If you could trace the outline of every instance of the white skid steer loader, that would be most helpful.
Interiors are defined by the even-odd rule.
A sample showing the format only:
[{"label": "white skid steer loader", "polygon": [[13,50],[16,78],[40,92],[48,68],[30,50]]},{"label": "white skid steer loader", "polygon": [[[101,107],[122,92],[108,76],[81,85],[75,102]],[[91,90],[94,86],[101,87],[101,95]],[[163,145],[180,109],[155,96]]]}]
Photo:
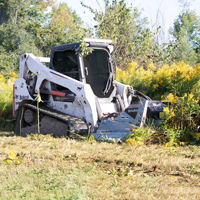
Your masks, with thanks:
[{"label": "white skid steer loader", "polygon": [[[25,136],[38,131],[38,112],[39,114],[39,120],[40,132],[43,134],[52,134],[57,137],[75,135],[73,134],[87,135],[89,131],[92,135],[98,139],[109,138],[121,138],[130,133],[132,129],[143,126],[147,118],[153,118],[157,123],[161,120],[159,115],[163,110],[164,104],[158,101],[154,101],[140,92],[135,90],[130,86],[118,82],[114,79],[116,66],[113,59],[114,51],[114,46],[111,40],[95,39],[85,39],[88,48],[92,48],[92,52],[85,57],[78,54],[80,43],[66,44],[54,47],[51,54],[51,58],[36,57],[32,54],[23,54],[20,58],[20,76],[15,82],[13,89],[13,114],[16,120],[15,133],[17,135]],[[37,106],[36,98],[39,93],[43,101]],[[137,97],[141,101],[131,103],[133,97]],[[45,66],[45,62],[49,62],[49,67]]]}]

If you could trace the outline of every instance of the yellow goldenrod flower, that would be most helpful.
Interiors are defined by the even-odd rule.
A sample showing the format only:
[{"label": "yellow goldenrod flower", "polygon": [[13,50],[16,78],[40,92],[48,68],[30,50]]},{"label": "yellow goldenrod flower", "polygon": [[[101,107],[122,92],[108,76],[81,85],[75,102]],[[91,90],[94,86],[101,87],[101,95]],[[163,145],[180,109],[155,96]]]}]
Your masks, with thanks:
[{"label": "yellow goldenrod flower", "polygon": [[195,95],[191,93],[188,95],[188,99],[192,99],[194,96]]},{"label": "yellow goldenrod flower", "polygon": [[178,98],[178,97],[175,96],[171,93],[169,93],[166,99],[167,100],[169,100],[171,104],[172,102],[172,104],[176,102],[177,102]]},{"label": "yellow goldenrod flower", "polygon": [[173,108],[170,110],[170,114],[169,118],[171,118],[175,116],[175,114]]},{"label": "yellow goldenrod flower", "polygon": [[197,139],[199,139],[200,137],[200,133],[197,133],[195,137]]},{"label": "yellow goldenrod flower", "polygon": [[145,144],[141,141],[137,141],[134,139],[127,139],[126,141],[127,143],[132,145],[135,146],[139,146]]},{"label": "yellow goldenrod flower", "polygon": [[169,108],[168,107],[164,107],[163,110],[163,112],[168,114],[169,112]]},{"label": "yellow goldenrod flower", "polygon": [[147,64],[148,69],[156,69],[156,68],[152,62],[148,65]]}]

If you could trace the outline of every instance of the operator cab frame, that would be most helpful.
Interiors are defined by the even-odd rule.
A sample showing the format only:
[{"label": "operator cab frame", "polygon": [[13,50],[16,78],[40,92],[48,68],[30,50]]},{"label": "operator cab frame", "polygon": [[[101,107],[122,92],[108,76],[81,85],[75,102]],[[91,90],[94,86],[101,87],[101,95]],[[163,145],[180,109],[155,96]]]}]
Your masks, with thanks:
[{"label": "operator cab frame", "polygon": [[[75,43],[60,45],[53,48],[52,50],[50,62],[50,68],[58,72],[68,76],[74,79],[90,85],[94,93],[98,98],[102,99],[112,99],[114,92],[116,95],[116,89],[113,83],[114,81],[114,75],[115,73],[113,67],[112,56],[114,52],[114,46],[111,40],[110,44],[95,43],[98,39],[96,40],[92,39],[92,42],[86,41],[87,47],[94,50],[85,57],[81,56],[78,54],[80,43]],[[57,85],[57,90],[61,90],[65,88],[63,88]]]}]

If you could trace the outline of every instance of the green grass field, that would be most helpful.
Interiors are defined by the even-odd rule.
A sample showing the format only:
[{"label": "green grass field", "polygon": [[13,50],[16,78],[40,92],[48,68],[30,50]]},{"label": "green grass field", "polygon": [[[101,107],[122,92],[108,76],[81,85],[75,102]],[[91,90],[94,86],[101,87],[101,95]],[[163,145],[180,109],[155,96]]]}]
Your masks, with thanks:
[{"label": "green grass field", "polygon": [[[73,200],[78,199],[118,199],[122,200],[141,199],[200,199],[200,150],[198,146],[189,146],[170,149],[166,149],[160,145],[152,145],[132,146],[128,144],[122,144],[122,145],[103,142],[96,142],[80,141],[63,138],[54,138],[50,136],[41,136],[43,135],[30,136],[26,138],[14,136],[13,132],[0,132],[0,199],[69,199]],[[25,160],[20,164],[14,161],[9,164],[4,163],[4,159],[8,158],[12,148],[19,159]]]}]

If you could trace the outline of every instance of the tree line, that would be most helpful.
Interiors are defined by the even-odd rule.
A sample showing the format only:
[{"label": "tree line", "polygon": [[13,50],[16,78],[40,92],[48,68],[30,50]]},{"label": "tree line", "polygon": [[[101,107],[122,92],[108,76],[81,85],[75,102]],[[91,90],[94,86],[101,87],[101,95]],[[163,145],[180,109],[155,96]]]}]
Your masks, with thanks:
[{"label": "tree line", "polygon": [[98,23],[93,27],[95,30],[95,36],[91,28],[85,27],[83,22],[76,12],[72,10],[64,3],[57,6],[55,0],[0,0],[0,73],[5,74],[11,71],[17,71],[19,66],[18,64],[20,55],[26,52],[39,56],[50,56],[51,50],[56,45],[82,41],[84,37],[89,37],[108,38],[113,40],[116,48],[115,52],[116,56],[117,66],[123,69],[127,68],[129,62],[133,61],[137,61],[139,65],[145,67],[152,62],[158,67],[164,64],[171,64],[174,62],[182,61],[193,66],[197,63],[200,63],[200,17],[193,11],[186,9],[180,13],[174,22],[172,32],[173,40],[166,43],[161,44],[155,39],[161,28],[160,26],[154,32],[148,27],[148,18],[142,18],[140,13],[137,8],[127,6],[125,0],[111,0],[104,0],[105,5],[105,9],[100,11],[95,10],[91,6],[81,3],[83,7],[87,7],[94,16],[94,20]]}]

